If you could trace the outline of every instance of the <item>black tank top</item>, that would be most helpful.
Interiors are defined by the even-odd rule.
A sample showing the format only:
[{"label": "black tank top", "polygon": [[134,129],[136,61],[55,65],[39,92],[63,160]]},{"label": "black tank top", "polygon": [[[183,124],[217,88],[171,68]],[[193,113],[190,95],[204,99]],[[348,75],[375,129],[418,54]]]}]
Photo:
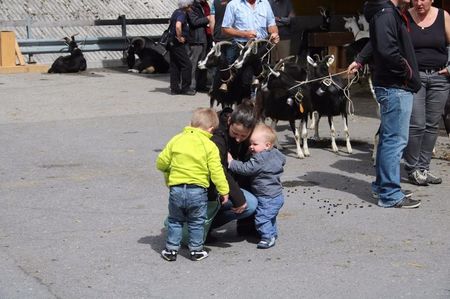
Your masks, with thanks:
[{"label": "black tank top", "polygon": [[448,57],[446,46],[447,46],[445,29],[444,10],[439,9],[437,17],[432,25],[424,28],[417,25],[414,21],[410,13],[408,11],[408,17],[410,21],[411,28],[410,35],[414,48],[419,67],[419,70],[436,69],[444,67],[447,63],[447,55]]}]

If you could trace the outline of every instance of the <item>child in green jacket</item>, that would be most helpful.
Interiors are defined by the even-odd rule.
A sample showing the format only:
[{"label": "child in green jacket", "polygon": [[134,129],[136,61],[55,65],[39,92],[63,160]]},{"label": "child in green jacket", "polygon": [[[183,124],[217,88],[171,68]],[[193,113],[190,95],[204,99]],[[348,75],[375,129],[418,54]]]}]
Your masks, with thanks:
[{"label": "child in green jacket", "polygon": [[216,187],[218,192],[222,197],[222,202],[226,202],[228,198],[229,188],[220,159],[218,148],[210,139],[214,130],[218,126],[219,122],[216,112],[208,108],[198,108],[193,114],[190,126],[185,127],[183,132],[173,137],[159,155],[156,162],[157,169],[164,173],[166,182],[170,189],[169,200],[168,234],[166,241],[166,247],[161,254],[163,258],[169,261],[175,261],[176,259],[182,237],[183,222],[187,222],[189,233],[189,241],[188,245],[191,259],[197,261],[205,258],[209,255],[203,248],[204,226],[207,208],[207,190],[211,180]]}]

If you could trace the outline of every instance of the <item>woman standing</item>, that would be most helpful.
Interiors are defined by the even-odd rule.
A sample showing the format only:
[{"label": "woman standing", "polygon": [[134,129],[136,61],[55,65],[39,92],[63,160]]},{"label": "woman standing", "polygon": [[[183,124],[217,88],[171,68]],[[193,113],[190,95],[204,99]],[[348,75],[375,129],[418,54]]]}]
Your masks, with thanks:
[{"label": "woman standing", "polygon": [[187,22],[187,13],[191,8],[194,0],[178,0],[178,9],[174,11],[171,17],[170,24],[171,41],[168,46],[168,50],[170,54],[170,84],[171,94],[178,94],[195,95],[195,91],[191,90],[190,88],[192,77],[191,78],[192,65],[187,52],[186,39],[189,34],[189,28]]},{"label": "woman standing", "polygon": [[432,6],[433,0],[413,0],[413,7],[408,10],[408,16],[410,27],[410,34],[418,62],[422,87],[414,96],[413,106],[409,129],[409,138],[407,147],[404,153],[405,167],[408,173],[408,178],[410,182],[417,185],[440,184],[443,179],[430,172],[430,163],[433,149],[436,143],[439,127],[439,122],[450,90],[449,75],[450,77],[449,52],[447,46],[450,42],[450,15],[445,11]]}]

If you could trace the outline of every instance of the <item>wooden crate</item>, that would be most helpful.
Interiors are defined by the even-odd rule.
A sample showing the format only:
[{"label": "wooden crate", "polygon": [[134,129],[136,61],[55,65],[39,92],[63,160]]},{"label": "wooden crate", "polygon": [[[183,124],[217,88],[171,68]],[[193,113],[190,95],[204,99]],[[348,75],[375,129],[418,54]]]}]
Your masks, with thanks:
[{"label": "wooden crate", "polygon": [[14,32],[10,31],[1,31],[0,34],[0,66],[3,67],[11,67],[16,65],[16,52],[15,47],[16,41]]}]

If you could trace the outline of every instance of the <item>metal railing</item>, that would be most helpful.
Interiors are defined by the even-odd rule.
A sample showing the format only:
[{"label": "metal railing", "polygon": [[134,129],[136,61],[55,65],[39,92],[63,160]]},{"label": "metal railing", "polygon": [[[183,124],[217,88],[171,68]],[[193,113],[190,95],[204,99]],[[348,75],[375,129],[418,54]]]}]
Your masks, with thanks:
[{"label": "metal railing", "polygon": [[[127,36],[127,25],[142,25],[169,24],[170,19],[166,18],[150,19],[127,19],[125,15],[121,15],[116,19],[92,20],[70,20],[53,22],[39,21],[34,21],[30,18],[23,20],[16,20],[4,21],[0,20],[0,28],[5,27],[26,27],[27,39],[18,39],[19,46],[23,54],[27,54],[31,57],[34,54],[43,54],[67,52],[68,48],[64,40],[60,39],[33,39],[32,34],[32,28],[55,27],[99,26],[121,26],[121,36],[115,37],[85,37],[75,38],[81,49],[86,52],[103,51],[123,51],[127,49],[129,41],[133,36]],[[161,37],[158,35],[147,37],[157,40]]]}]

